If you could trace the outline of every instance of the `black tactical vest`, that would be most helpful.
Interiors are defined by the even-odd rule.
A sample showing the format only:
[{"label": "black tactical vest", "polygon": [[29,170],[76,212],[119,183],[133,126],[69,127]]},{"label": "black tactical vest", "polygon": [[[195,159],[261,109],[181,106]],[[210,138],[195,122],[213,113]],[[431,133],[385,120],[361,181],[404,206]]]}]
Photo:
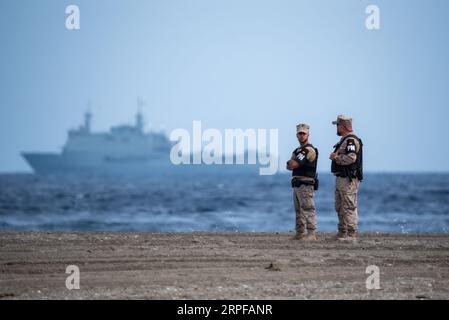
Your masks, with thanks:
[{"label": "black tactical vest", "polygon": [[362,141],[359,137],[350,134],[345,137],[338,143],[334,147],[334,152],[336,152],[348,137],[349,138],[357,139],[359,143],[359,150],[356,154],[356,161],[349,165],[341,165],[337,164],[335,160],[332,160],[331,168],[331,172],[336,174],[337,176],[342,177],[356,178],[360,181],[364,180],[363,179],[363,145]]},{"label": "black tactical vest", "polygon": [[[306,145],[299,147],[294,151],[295,159],[300,165],[298,168],[292,171],[292,176],[302,176],[306,177],[315,178],[316,177],[316,173],[318,157],[318,149],[311,144],[306,144]],[[307,159],[307,155],[308,151],[307,147],[311,147],[315,149],[316,155],[315,160],[312,162]]]}]

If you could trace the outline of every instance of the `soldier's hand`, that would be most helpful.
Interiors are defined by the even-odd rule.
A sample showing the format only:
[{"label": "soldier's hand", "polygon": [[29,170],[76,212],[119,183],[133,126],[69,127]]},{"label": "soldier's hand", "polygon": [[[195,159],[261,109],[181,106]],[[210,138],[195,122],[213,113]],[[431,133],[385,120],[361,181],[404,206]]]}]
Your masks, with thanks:
[{"label": "soldier's hand", "polygon": [[292,170],[296,169],[300,166],[299,165],[296,161],[292,160],[289,160],[287,163],[287,169]]},{"label": "soldier's hand", "polygon": [[329,159],[332,160],[333,160],[337,157],[338,153],[336,152],[334,152],[330,154]]}]

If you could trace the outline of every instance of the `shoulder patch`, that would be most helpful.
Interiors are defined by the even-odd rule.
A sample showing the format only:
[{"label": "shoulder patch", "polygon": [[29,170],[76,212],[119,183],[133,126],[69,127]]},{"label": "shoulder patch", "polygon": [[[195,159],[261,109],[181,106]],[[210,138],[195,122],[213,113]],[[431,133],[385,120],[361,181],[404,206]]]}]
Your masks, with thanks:
[{"label": "shoulder patch", "polygon": [[356,151],[356,147],[354,139],[350,138],[346,140],[347,145],[346,146],[346,153],[355,153]]},{"label": "shoulder patch", "polygon": [[297,160],[301,162],[306,158],[307,152],[305,149],[301,149],[297,155]]}]

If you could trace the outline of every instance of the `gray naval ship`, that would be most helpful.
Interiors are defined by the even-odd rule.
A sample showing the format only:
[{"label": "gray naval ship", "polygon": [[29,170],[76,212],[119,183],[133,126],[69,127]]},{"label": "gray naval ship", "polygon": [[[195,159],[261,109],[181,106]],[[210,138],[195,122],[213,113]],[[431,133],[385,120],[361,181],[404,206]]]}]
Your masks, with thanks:
[{"label": "gray naval ship", "polygon": [[23,152],[22,155],[35,172],[39,174],[68,173],[116,173],[120,174],[137,173],[137,174],[154,172],[160,170],[166,170],[173,166],[170,161],[169,155],[172,144],[168,139],[165,134],[157,132],[144,132],[144,120],[141,111],[137,112],[134,125],[121,125],[111,127],[110,132],[91,132],[91,125],[92,115],[89,111],[84,114],[84,123],[76,129],[69,130],[67,140],[60,153]]},{"label": "gray naval ship", "polygon": [[[88,111],[84,115],[84,123],[76,129],[69,130],[67,140],[60,153],[30,152],[21,152],[22,156],[37,174],[134,174],[142,175],[147,174],[186,173],[224,172],[229,173],[257,172],[258,168],[256,165],[233,165],[229,166],[219,165],[174,165],[170,160],[170,151],[175,142],[171,142],[164,133],[152,131],[145,133],[143,114],[139,111],[135,114],[135,125],[120,125],[111,127],[110,132],[92,132],[91,127],[92,114]],[[190,154],[190,160],[194,156]]]}]

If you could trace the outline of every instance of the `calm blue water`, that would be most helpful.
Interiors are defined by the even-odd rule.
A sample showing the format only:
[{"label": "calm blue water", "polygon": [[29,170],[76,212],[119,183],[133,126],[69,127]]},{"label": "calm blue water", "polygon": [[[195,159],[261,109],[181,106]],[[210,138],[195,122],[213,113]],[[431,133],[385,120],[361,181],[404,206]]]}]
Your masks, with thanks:
[{"label": "calm blue water", "polygon": [[[246,174],[219,175],[210,173],[206,175],[196,175],[141,177],[107,177],[41,176],[29,174],[0,174],[0,230],[94,231],[254,231],[288,231],[294,229],[294,215],[289,175],[261,176]],[[359,193],[359,231],[414,232],[449,232],[449,174],[367,174]],[[333,208],[334,178],[329,174],[320,174],[320,189],[315,196],[319,231],[336,231],[337,218]]]}]

